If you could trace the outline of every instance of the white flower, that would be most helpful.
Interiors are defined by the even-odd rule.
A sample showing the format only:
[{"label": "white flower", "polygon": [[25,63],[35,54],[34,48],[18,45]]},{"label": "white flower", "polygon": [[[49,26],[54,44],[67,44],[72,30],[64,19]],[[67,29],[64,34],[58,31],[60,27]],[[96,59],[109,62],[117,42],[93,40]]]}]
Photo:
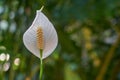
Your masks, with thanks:
[{"label": "white flower", "polygon": [[43,49],[41,50],[43,50],[42,59],[46,58],[47,57],[53,52],[57,45],[58,41],[58,39],[56,31],[54,27],[50,21],[48,19],[41,11],[42,10],[37,10],[35,19],[34,20],[32,24],[29,28],[24,34],[23,36],[23,40],[24,44],[28,50],[36,56],[40,58],[41,57],[40,54],[40,49],[38,45],[41,44]]}]

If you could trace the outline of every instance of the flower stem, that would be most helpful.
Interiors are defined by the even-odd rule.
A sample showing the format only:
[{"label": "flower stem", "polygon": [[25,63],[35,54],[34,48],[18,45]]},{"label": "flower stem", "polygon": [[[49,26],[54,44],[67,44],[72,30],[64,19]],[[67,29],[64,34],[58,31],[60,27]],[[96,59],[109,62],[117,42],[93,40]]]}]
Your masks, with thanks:
[{"label": "flower stem", "polygon": [[43,52],[41,48],[40,50],[40,77],[39,75],[40,80],[42,80],[43,72],[43,65],[42,52]]},{"label": "flower stem", "polygon": [[40,60],[40,80],[42,80],[43,70],[43,63],[41,58]]}]

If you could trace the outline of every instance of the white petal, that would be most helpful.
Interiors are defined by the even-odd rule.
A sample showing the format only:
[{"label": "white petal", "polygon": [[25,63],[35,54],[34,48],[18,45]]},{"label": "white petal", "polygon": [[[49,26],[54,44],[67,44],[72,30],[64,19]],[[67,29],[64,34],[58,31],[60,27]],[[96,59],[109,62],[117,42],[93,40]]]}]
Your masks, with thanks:
[{"label": "white petal", "polygon": [[36,56],[40,58],[40,54],[39,49],[38,49],[36,44],[37,44],[36,38],[37,40],[36,31],[37,27],[41,27],[43,29],[44,43],[43,55],[42,57],[43,59],[50,55],[54,50],[56,48],[58,41],[58,39],[56,31],[53,25],[52,24],[44,14],[39,10],[37,10],[37,13],[35,18],[32,24],[28,30],[24,33],[23,37],[23,41],[27,49],[31,52]]}]

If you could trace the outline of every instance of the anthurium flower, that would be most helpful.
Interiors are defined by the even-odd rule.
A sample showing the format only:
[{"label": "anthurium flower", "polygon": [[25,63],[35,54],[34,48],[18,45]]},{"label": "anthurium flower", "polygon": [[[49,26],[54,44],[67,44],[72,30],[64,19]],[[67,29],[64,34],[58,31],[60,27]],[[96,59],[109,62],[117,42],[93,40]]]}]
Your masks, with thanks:
[{"label": "anthurium flower", "polygon": [[[24,34],[23,36],[23,40],[24,44],[28,50],[36,56],[43,59],[47,57],[53,52],[57,45],[58,41],[58,39],[56,31],[53,25],[49,20],[41,11],[42,10],[37,10],[36,12],[36,16],[32,24],[29,28]],[[42,55],[40,55],[40,50],[42,50]]]}]

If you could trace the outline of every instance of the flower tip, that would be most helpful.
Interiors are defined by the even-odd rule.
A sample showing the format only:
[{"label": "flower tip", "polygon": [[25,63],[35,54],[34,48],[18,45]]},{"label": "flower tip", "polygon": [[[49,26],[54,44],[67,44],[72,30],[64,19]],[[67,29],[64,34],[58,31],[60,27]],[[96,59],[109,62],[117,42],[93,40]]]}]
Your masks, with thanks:
[{"label": "flower tip", "polygon": [[43,10],[44,6],[42,6],[40,10],[41,12]]},{"label": "flower tip", "polygon": [[37,10],[37,13],[42,11],[44,7],[43,5],[40,9],[41,10]]}]

